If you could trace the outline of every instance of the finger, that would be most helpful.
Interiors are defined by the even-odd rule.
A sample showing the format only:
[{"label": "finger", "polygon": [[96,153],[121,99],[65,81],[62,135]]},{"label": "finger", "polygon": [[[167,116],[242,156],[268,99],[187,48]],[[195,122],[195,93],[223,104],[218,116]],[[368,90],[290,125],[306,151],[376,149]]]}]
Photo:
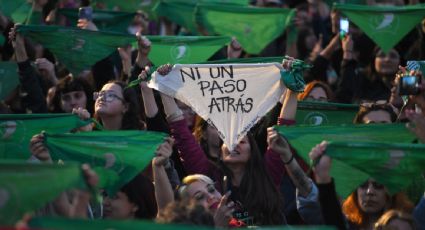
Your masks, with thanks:
[{"label": "finger", "polygon": [[220,201],[219,206],[220,207],[225,206],[225,205],[228,201],[229,198],[231,194],[231,191],[227,191],[229,192],[225,192],[227,193],[223,195]]}]

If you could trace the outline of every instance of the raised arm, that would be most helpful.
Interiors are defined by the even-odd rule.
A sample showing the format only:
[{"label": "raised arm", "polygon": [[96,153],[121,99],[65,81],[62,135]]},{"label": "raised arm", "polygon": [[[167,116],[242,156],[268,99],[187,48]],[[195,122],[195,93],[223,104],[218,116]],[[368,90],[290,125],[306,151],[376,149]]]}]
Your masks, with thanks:
[{"label": "raised arm", "polygon": [[279,154],[281,160],[284,164],[286,169],[292,180],[298,190],[300,195],[306,198],[310,193],[312,189],[312,185],[311,181],[304,172],[301,168],[296,160],[294,160],[295,156],[293,155],[287,142],[274,128],[270,127],[268,130],[268,135],[267,139],[268,143],[270,149]]},{"label": "raised arm", "polygon": [[153,175],[155,187],[155,193],[156,201],[158,208],[158,213],[162,211],[168,204],[174,201],[174,196],[172,187],[167,175],[165,168],[166,164],[169,163],[169,158],[173,152],[172,147],[174,143],[174,139],[169,137],[165,139],[164,143],[159,146],[156,152],[156,157],[152,160]]},{"label": "raised arm", "polygon": [[313,167],[314,177],[319,190],[319,199],[321,206],[325,224],[335,226],[339,229],[346,229],[345,221],[344,216],[342,212],[341,206],[337,196],[334,183],[330,175],[331,163],[331,158],[324,154],[326,150],[327,146],[327,142],[323,141],[323,142],[317,145],[313,148],[309,154],[309,156],[313,163]]},{"label": "raised arm", "polygon": [[[183,113],[177,105],[174,98],[171,97],[162,93],[161,92],[161,97],[164,109],[170,128],[171,135],[175,138],[176,141],[175,144],[179,152],[183,165],[185,169],[188,174],[202,174],[211,176],[210,165],[206,155],[195,139],[188,127],[185,119],[184,118]],[[171,70],[171,65],[165,65],[157,69],[157,72],[164,76],[168,74]]]},{"label": "raised arm", "polygon": [[25,47],[25,43],[24,39],[20,34],[16,32],[16,25],[9,34],[9,38],[12,42],[15,52],[16,60],[18,64],[19,73],[20,77],[20,83],[23,89],[27,94],[23,99],[26,108],[33,113],[48,113],[47,104],[41,87],[40,80],[37,76],[34,69],[31,65],[26,52]]}]

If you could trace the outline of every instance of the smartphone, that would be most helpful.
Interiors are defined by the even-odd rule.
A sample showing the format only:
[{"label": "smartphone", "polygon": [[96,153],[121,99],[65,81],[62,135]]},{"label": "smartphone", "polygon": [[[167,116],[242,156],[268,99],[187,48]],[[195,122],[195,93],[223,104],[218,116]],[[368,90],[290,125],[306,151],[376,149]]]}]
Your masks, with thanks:
[{"label": "smartphone", "polygon": [[92,21],[93,17],[93,11],[92,7],[88,6],[89,7],[80,7],[79,10],[79,19],[85,19],[89,21]]},{"label": "smartphone", "polygon": [[407,75],[400,78],[399,89],[399,95],[416,95],[420,93],[420,89],[419,86],[421,82],[421,78],[419,76],[415,76]]},{"label": "smartphone", "polygon": [[340,21],[340,35],[341,39],[345,37],[349,32],[349,22],[347,18],[341,18]]}]

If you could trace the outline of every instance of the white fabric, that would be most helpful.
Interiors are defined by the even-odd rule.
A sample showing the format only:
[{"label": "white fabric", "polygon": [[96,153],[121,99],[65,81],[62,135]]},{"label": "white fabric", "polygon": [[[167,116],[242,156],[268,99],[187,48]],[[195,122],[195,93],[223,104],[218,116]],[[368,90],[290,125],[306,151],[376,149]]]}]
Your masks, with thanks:
[{"label": "white fabric", "polygon": [[276,105],[284,89],[284,84],[280,81],[281,77],[280,73],[281,67],[278,63],[268,63],[266,64],[245,64],[175,65],[170,73],[165,77],[155,72],[148,86],[177,99],[191,107],[195,112],[218,130],[220,136],[229,149],[233,150],[237,144],[256,123],[271,109]]}]

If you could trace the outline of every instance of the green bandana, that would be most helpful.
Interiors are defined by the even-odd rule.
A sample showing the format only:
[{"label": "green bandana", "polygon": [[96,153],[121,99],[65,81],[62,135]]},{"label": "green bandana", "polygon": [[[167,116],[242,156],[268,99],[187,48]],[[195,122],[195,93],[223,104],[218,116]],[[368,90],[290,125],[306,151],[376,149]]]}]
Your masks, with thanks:
[{"label": "green bandana", "polygon": [[[99,30],[104,31],[117,32],[124,33],[128,33],[128,30],[127,30],[135,15],[135,13],[130,13],[113,11],[93,10],[93,23],[97,26]],[[78,9],[67,9],[63,8],[58,10],[58,13],[65,16],[71,23],[72,25],[76,27],[79,18],[78,17],[79,12]]]},{"label": "green bandana", "polygon": [[76,128],[87,125],[90,121],[83,121],[79,119],[79,117],[73,114],[5,114],[0,116],[0,159],[28,159],[31,155],[29,151],[29,142],[33,135],[41,133],[43,131],[57,133],[61,133],[68,132]]},{"label": "green bandana", "polygon": [[79,165],[75,164],[58,165],[52,164],[31,164],[23,162],[13,161],[0,161],[0,222],[5,226],[13,226],[16,222],[22,218],[25,213],[34,211],[45,206],[49,202],[53,201],[60,193],[72,188],[85,188],[85,183]]},{"label": "green bandana", "polygon": [[157,147],[164,141],[165,134],[156,132],[140,131],[95,131],[91,132],[83,132],[76,134],[46,134],[45,137],[46,144],[50,152],[53,161],[62,161],[67,162],[72,161],[76,161],[80,163],[88,163],[97,173],[100,179],[99,186],[105,189],[109,194],[113,194],[130,181],[148,165],[153,157]]},{"label": "green bandana", "polygon": [[[347,125],[323,126],[289,127],[280,126],[276,127],[279,133],[287,138],[289,142],[308,163],[309,159],[308,155],[312,148],[324,140],[328,141],[332,143],[325,153],[336,159],[332,164],[331,174],[335,181],[337,191],[341,196],[346,197],[365,180],[370,177],[387,186],[393,192],[406,186],[410,181],[406,180],[405,182],[396,184],[400,187],[388,182],[389,178],[397,175],[398,171],[390,171],[385,164],[393,164],[390,158],[397,156],[410,156],[410,152],[415,152],[416,155],[418,149],[422,151],[423,146],[420,145],[410,144],[416,138],[406,129],[404,124],[379,124],[357,125]],[[418,166],[412,166],[412,170],[417,170]],[[410,175],[411,171],[406,170],[406,175]],[[388,179],[382,179],[382,175],[386,175]],[[358,168],[362,163],[364,168]],[[366,166],[367,161],[371,167]],[[379,162],[376,158],[380,158]]]},{"label": "green bandana", "polygon": [[83,30],[75,28],[52,26],[18,26],[18,32],[31,39],[40,43],[54,53],[59,60],[65,64],[68,69],[76,75],[85,69],[90,68],[92,65],[113,53],[120,46],[130,44],[136,40],[135,36],[117,33]]},{"label": "green bandana", "polygon": [[196,22],[202,27],[208,31],[210,35],[216,34],[230,36],[235,36],[240,43],[244,50],[251,54],[259,54],[268,44],[281,35],[289,24],[295,14],[295,10],[272,8],[262,8],[224,5],[208,4],[198,4],[196,11]]},{"label": "green bandana", "polygon": [[334,8],[340,11],[344,15],[346,16],[371,38],[386,54],[409,32],[417,25],[419,24],[424,17],[425,13],[425,4],[412,5],[408,6],[371,6],[361,5],[339,4],[335,4]]}]

